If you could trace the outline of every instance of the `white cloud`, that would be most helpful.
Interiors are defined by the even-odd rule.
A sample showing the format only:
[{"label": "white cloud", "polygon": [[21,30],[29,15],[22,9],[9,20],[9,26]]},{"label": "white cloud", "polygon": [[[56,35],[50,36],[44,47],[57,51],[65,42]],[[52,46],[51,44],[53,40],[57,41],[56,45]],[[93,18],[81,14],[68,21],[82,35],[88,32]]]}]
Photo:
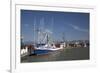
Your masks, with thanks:
[{"label": "white cloud", "polygon": [[83,29],[75,25],[71,24],[69,25],[74,29],[78,31],[86,32],[90,31],[87,29]]},{"label": "white cloud", "polygon": [[45,29],[45,32],[51,34],[52,34],[52,31],[48,30],[50,29]]}]

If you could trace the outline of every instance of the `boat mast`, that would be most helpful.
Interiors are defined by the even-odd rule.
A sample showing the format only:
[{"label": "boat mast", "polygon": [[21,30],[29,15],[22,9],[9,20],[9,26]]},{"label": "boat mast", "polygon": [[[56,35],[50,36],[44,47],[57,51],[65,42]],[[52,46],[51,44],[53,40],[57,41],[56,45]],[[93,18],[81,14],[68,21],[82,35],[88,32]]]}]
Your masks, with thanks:
[{"label": "boat mast", "polygon": [[44,27],[44,18],[41,18],[40,21],[39,28],[38,26],[37,33],[38,42],[40,45],[43,41],[42,42],[44,35],[43,37]]},{"label": "boat mast", "polygon": [[36,29],[35,31],[36,25],[36,18],[34,18],[34,25],[33,23],[34,27],[34,31],[33,29],[34,33],[34,46],[36,42],[35,39],[36,39],[35,36],[36,34],[35,33]]}]

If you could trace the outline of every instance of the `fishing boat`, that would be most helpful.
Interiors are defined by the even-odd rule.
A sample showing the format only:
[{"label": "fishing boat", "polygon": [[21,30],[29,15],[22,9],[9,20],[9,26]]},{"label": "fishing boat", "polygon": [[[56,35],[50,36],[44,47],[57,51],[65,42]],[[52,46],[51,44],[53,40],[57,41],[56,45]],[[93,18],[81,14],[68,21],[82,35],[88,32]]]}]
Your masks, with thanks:
[{"label": "fishing boat", "polygon": [[[44,26],[44,19],[43,18],[40,20],[40,28],[39,27],[37,31],[35,30],[36,28],[35,28],[35,25],[36,23],[34,23],[34,35],[36,35],[36,33],[35,32],[37,32],[37,40],[38,42],[36,44],[33,45],[35,46],[35,50],[32,51],[32,54],[36,54],[37,55],[49,54],[50,52],[53,52],[60,49],[60,48],[57,48],[54,46],[54,44],[51,39],[52,32],[49,29],[46,29],[43,27]],[[53,20],[51,21],[53,26]],[[35,36],[34,36],[34,39],[36,39]],[[35,40],[34,41],[35,41]]]},{"label": "fishing boat", "polygon": [[[35,51],[34,49],[33,54],[39,55],[46,54],[50,54],[48,53],[53,52],[60,49],[58,48],[56,48],[53,43],[52,45],[50,42],[50,38],[48,33],[46,32],[48,34],[45,34],[44,40],[43,40],[42,41],[41,43],[37,44],[35,44]],[[46,39],[46,43],[43,43],[43,41],[44,41],[45,41]],[[45,39],[45,37],[46,37],[46,38]]]}]

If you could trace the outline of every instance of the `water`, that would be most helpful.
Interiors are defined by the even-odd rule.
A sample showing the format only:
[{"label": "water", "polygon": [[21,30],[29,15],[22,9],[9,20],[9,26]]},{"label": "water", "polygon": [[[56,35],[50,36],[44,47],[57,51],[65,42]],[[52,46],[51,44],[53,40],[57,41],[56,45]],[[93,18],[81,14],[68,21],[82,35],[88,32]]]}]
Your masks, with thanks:
[{"label": "water", "polygon": [[88,60],[89,58],[89,48],[88,47],[86,48],[67,48],[60,50],[48,53],[49,54],[41,55],[34,55],[22,57],[21,60],[22,63],[35,62],[42,62],[55,61],[61,61],[74,60]]}]

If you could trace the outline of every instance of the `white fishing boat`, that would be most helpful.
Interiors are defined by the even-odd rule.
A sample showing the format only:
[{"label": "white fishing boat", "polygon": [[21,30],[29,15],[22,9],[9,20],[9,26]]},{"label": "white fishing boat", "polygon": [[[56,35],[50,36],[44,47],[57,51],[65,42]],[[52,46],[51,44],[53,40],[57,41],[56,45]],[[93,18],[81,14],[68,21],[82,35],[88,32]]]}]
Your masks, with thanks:
[{"label": "white fishing boat", "polygon": [[[52,32],[48,29],[46,29],[42,26],[44,26],[44,20],[43,17],[40,21],[40,26],[41,24],[40,29],[39,27],[37,31],[35,29],[36,29],[35,26],[35,22],[34,25],[34,36],[36,33],[37,32],[37,38],[38,43],[35,44],[35,50],[33,50],[33,54],[40,54],[38,55],[44,54],[48,54],[50,52],[56,51],[62,48],[58,47],[60,48],[55,47],[54,43],[52,41],[52,37],[51,36],[53,32]],[[53,26],[53,18],[51,22],[52,24]],[[34,37],[34,39],[36,39],[35,36]]]}]

